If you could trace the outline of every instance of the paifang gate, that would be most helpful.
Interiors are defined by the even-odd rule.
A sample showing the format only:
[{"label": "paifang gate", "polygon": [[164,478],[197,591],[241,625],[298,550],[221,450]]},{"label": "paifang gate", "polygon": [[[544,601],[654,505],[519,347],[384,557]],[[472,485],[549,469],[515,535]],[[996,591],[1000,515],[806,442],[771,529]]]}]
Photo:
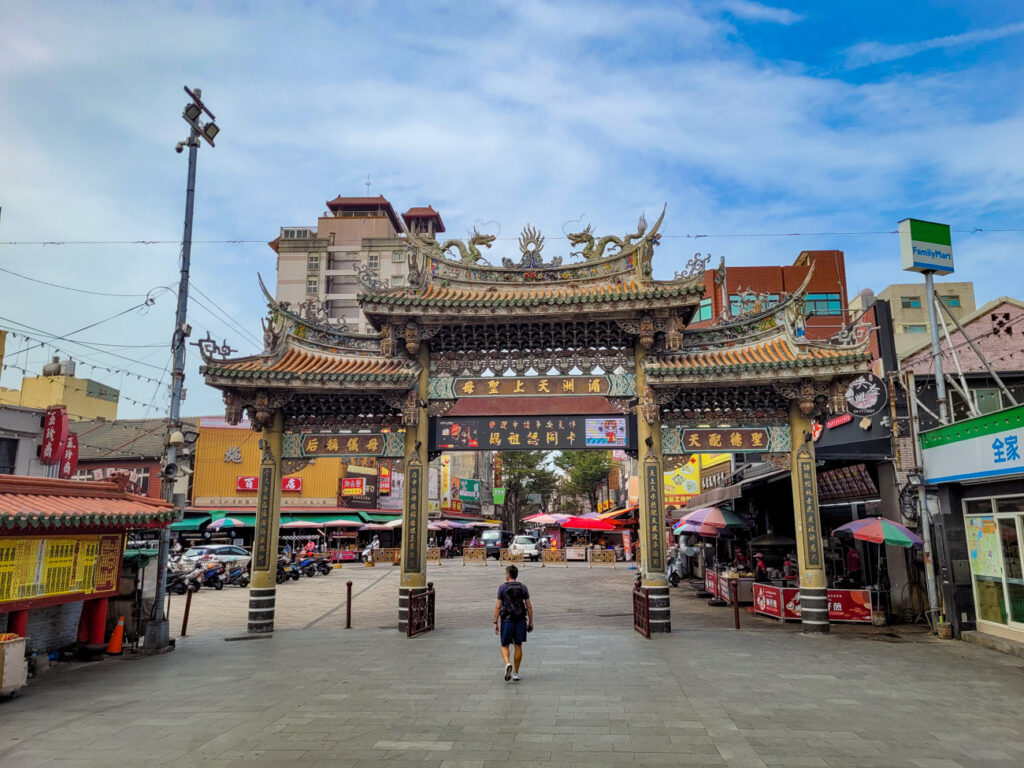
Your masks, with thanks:
[{"label": "paifang gate", "polygon": [[[439,242],[416,233],[405,236],[410,281],[403,287],[384,285],[372,272],[358,267],[360,306],[376,332],[361,334],[329,322],[323,304],[312,300],[295,307],[269,299],[263,354],[222,360],[211,342],[202,347],[206,383],[223,391],[227,421],[237,424],[245,414],[261,435],[261,471],[280,477],[323,455],[402,456],[406,473],[397,628],[406,630],[409,596],[426,590],[427,470],[435,450],[493,450],[621,447],[635,451],[639,462],[642,582],[649,594],[651,631],[671,629],[665,568],[663,473],[665,457],[713,448],[725,452],[757,451],[794,472],[793,494],[805,632],[828,632],[827,605],[816,494],[814,449],[810,437],[812,415],[846,408],[841,396],[847,381],[868,368],[867,329],[853,328],[826,343],[807,341],[799,332],[805,284],[772,307],[753,300],[745,313],[699,329],[688,327],[703,295],[703,273],[710,257],[695,257],[670,280],[654,280],[651,266],[665,211],[650,228],[642,216],[634,233],[596,238],[590,227],[567,238],[577,252],[545,261],[543,236],[528,226],[519,240],[519,258],[502,258],[502,267],[483,264],[478,246],[490,247],[495,238],[477,233],[468,241]],[[272,632],[276,597],[272,557],[255,561],[250,597],[249,632]],[[257,552],[276,553],[281,481],[264,481],[257,511]]]}]

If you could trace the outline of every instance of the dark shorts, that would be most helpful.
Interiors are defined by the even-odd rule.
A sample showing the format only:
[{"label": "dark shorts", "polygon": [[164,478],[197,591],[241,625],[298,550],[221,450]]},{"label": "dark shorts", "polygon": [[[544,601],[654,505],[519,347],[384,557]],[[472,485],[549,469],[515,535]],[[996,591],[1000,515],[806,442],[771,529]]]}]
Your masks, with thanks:
[{"label": "dark shorts", "polygon": [[512,645],[521,645],[526,642],[527,634],[527,621],[525,618],[517,622],[502,620],[500,627],[500,640],[502,648]]}]

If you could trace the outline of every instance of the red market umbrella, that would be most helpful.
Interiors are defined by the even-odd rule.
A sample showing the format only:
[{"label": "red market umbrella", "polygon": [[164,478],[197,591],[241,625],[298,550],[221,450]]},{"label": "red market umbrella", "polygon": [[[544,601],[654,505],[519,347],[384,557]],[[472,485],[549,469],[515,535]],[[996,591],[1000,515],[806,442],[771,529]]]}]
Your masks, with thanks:
[{"label": "red market umbrella", "polygon": [[856,539],[880,544],[883,543],[905,548],[922,548],[922,539],[899,523],[879,517],[874,517],[854,521],[835,529],[834,533],[849,533]]},{"label": "red market umbrella", "polygon": [[527,522],[536,525],[558,525],[572,516],[559,514],[551,515],[540,513],[523,518],[523,522]]},{"label": "red market umbrella", "polygon": [[606,531],[616,530],[615,526],[601,520],[578,517],[571,517],[561,522],[560,526],[565,529],[593,530]]}]

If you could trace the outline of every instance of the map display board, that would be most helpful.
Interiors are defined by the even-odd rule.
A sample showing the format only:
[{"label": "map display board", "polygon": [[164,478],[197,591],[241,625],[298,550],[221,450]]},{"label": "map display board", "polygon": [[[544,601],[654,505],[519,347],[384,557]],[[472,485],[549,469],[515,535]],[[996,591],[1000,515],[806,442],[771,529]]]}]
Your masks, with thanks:
[{"label": "map display board", "polygon": [[998,532],[994,517],[990,516],[966,517],[966,532],[972,572],[976,576],[1001,579],[1003,575],[1003,563]]}]

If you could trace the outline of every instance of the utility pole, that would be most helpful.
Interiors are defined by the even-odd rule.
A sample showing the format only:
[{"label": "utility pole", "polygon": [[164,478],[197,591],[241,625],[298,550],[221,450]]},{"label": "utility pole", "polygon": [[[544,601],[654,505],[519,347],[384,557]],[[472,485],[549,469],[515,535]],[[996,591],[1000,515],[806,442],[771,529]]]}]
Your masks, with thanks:
[{"label": "utility pole", "polygon": [[[173,360],[170,409],[162,481],[165,501],[175,503],[174,482],[178,474],[178,449],[184,446],[180,409],[183,391],[187,339],[191,331],[186,321],[187,311],[197,155],[200,136],[212,147],[219,130],[214,116],[201,101],[201,90],[184,87],[192,101],[184,107],[183,117],[190,126],[190,134],[188,139],[175,145],[179,154],[188,146],[188,171],[185,214],[177,308],[171,346]],[[154,614],[146,629],[144,644],[145,651],[151,653],[161,652],[169,648],[169,626],[164,610],[166,595],[166,574],[169,552],[169,528],[163,528],[160,532]],[[209,118],[209,122],[199,123],[204,112]]]},{"label": "utility pole", "polygon": [[934,285],[934,271],[925,271],[926,294],[931,340],[932,355],[934,362],[934,370],[939,419],[942,424],[949,424],[947,397],[940,344],[940,338],[937,323],[942,319],[937,316],[934,299],[935,294]]}]

